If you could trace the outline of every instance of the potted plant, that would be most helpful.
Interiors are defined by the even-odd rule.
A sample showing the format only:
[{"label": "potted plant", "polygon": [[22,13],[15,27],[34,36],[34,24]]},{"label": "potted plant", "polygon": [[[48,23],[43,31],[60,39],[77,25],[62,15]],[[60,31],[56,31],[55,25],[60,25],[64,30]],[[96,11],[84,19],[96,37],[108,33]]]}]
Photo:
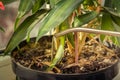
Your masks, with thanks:
[{"label": "potted plant", "polygon": [[[77,1],[71,0],[20,0],[20,6],[18,11],[18,15],[16,19],[14,31],[14,33],[9,42],[4,53],[5,53],[5,55],[11,52],[13,70],[20,80],[36,80],[40,79],[45,80],[74,80],[72,79],[81,80],[112,80],[118,73],[118,54],[119,52],[118,47],[119,41],[119,37],[112,37],[115,36],[119,36],[120,34],[119,32],[111,32],[111,30],[118,31],[120,26],[119,22],[120,18],[119,13],[119,6],[117,3],[116,5],[117,1],[107,0],[75,0]],[[40,29],[38,30],[38,34],[36,38],[30,38],[30,33],[34,27],[37,23],[39,23]],[[29,16],[23,21],[21,21],[24,16],[32,10],[32,14]],[[50,36],[45,36],[46,32],[50,32]],[[89,33],[93,33],[98,34],[97,36],[93,34],[87,34]],[[28,36],[26,40],[22,41],[26,36]],[[107,34],[108,35],[114,35],[112,36],[104,36]],[[88,32],[86,33],[80,33],[82,32]],[[98,35],[100,34],[105,34],[105,35]],[[90,29],[90,28],[94,28],[95,29]],[[102,31],[105,30],[107,31]]]}]

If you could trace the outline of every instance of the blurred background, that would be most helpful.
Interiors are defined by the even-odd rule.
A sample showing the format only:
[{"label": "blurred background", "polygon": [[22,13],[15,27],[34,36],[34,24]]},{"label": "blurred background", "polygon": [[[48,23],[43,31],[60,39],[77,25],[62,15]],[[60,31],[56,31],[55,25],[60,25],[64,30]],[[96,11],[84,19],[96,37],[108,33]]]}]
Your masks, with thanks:
[{"label": "blurred background", "polygon": [[[14,28],[14,23],[17,15],[17,11],[19,4],[19,0],[16,1],[9,4],[5,4],[7,5],[3,4],[5,5],[5,10],[0,10],[0,27],[2,27],[3,28],[5,32],[0,31],[0,49],[5,48],[13,32]],[[15,76],[13,72],[12,73],[11,60],[9,59],[12,59],[8,56],[0,56],[0,80],[15,80]],[[4,3],[6,1],[4,0],[0,0],[1,1]],[[11,0],[6,0],[7,2]]]},{"label": "blurred background", "polygon": [[16,2],[13,2],[9,4],[5,5],[5,10],[4,11],[0,10],[0,25],[3,29],[4,27],[5,32],[1,32],[0,30],[0,48],[4,48],[7,44],[13,32],[15,19],[17,15],[17,11],[19,3],[19,1],[14,1]]}]

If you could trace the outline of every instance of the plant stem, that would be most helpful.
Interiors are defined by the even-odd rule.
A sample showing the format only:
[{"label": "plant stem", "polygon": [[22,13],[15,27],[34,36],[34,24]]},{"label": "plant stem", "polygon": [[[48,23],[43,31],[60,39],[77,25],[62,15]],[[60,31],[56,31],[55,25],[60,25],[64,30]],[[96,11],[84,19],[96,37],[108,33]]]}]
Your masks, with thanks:
[{"label": "plant stem", "polygon": [[98,0],[99,5],[96,10],[96,12],[100,13],[101,9],[101,6],[102,0]]},{"label": "plant stem", "polygon": [[78,59],[79,55],[78,50],[78,43],[79,45],[78,38],[78,32],[74,32],[75,42],[75,63],[78,64]]}]

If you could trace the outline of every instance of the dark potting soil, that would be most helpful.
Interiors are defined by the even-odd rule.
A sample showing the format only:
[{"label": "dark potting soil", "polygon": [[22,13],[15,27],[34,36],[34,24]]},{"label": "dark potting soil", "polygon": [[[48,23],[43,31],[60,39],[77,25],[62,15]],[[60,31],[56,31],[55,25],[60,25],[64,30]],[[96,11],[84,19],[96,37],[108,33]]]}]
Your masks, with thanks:
[{"label": "dark potting soil", "polygon": [[[54,67],[52,71],[49,72],[56,73],[62,73],[66,74],[71,73],[87,73],[100,70],[112,65],[113,64],[118,61],[117,54],[116,55],[116,50],[115,46],[113,47],[109,47],[111,46],[101,44],[100,42],[94,39],[90,39],[92,40],[87,41],[83,47],[82,46],[82,50],[79,56],[79,63],[77,64],[75,64],[74,53],[75,55],[74,51],[71,55],[67,46],[65,47],[64,56],[60,62]],[[51,54],[52,49],[51,48],[51,40],[47,39],[42,39],[37,45],[36,47],[34,42],[32,42],[20,48],[20,50],[16,51],[18,50],[13,51],[13,56],[15,57],[15,61],[20,64],[26,67],[37,70],[42,71],[46,71],[46,70],[49,66],[51,63],[52,57],[54,57],[55,53]]]}]

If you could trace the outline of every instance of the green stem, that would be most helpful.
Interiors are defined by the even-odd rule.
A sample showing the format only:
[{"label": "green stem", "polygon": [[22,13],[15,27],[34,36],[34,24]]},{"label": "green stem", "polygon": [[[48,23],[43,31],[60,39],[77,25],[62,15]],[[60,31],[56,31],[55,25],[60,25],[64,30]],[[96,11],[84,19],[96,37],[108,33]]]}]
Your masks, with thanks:
[{"label": "green stem", "polygon": [[60,62],[64,55],[64,50],[65,40],[65,36],[61,36],[63,37],[60,37],[60,44],[56,54],[50,65],[46,71],[48,71],[52,70],[57,63]]}]

